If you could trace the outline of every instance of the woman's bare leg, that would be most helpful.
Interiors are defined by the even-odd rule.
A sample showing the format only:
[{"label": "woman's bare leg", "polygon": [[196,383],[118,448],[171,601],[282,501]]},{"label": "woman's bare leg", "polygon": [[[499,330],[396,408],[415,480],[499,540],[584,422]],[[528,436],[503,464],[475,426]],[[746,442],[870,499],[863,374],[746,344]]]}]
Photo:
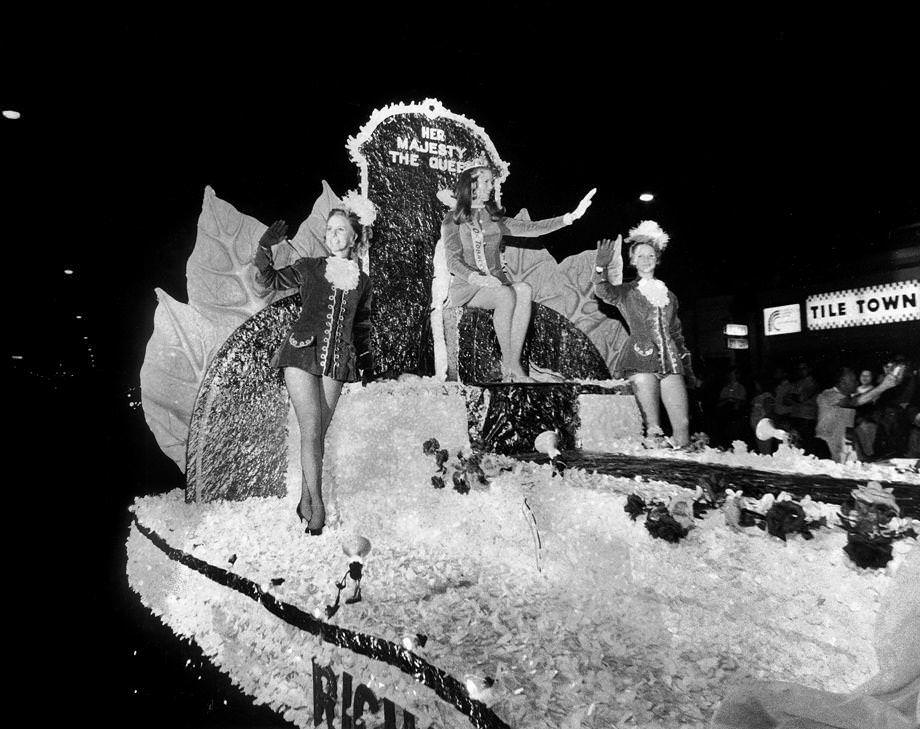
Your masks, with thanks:
[{"label": "woman's bare leg", "polygon": [[344,383],[325,376],[322,379],[322,398],[321,402],[322,410],[322,434],[324,439],[332,420],[337,403]]},{"label": "woman's bare leg", "polygon": [[689,431],[688,400],[685,382],[682,375],[672,374],[664,377],[660,383],[660,394],[672,426],[674,442],[677,447],[683,447],[689,443]]},{"label": "woman's bare leg", "polygon": [[[326,435],[330,426],[342,388],[343,382],[324,376],[321,381],[320,394],[321,426],[320,451],[320,477],[322,473],[322,465],[325,453],[324,448]],[[309,525],[311,529],[316,529],[325,525],[325,500],[321,498],[317,506],[315,501]],[[320,494],[321,492],[321,476],[320,478]]]},{"label": "woman's bare leg", "polygon": [[525,282],[519,282],[512,285],[516,301],[512,317],[510,329],[510,344],[509,363],[512,374],[519,378],[527,376],[520,361],[524,342],[530,323],[532,304],[532,287]]},{"label": "woman's bare leg", "polygon": [[493,310],[493,324],[501,351],[503,371],[515,372],[520,369],[520,363],[511,361],[512,342],[511,338],[512,322],[515,306],[516,295],[514,290],[510,285],[492,288],[483,287],[479,289],[467,305],[471,307]]},{"label": "woman's bare leg", "polygon": [[301,513],[313,523],[316,510],[321,511],[323,521],[325,517],[322,501],[321,484],[323,448],[323,404],[324,398],[321,383],[322,378],[294,367],[285,367],[284,372],[285,383],[292,401],[300,432],[300,456],[302,475],[302,486],[300,504]]},{"label": "woman's bare leg", "polygon": [[660,431],[659,400],[659,383],[655,374],[649,373],[635,373],[629,378],[635,387],[636,395],[645,423],[647,436]]}]

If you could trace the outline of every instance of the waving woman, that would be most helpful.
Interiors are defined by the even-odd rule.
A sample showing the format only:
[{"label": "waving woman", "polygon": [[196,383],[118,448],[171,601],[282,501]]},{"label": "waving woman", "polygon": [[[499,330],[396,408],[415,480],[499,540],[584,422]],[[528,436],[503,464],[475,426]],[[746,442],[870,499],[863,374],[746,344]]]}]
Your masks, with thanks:
[{"label": "waving woman", "polygon": [[301,313],[274,356],[272,366],[282,369],[300,429],[302,490],[296,514],[307,523],[307,534],[320,535],[325,524],[325,512],[321,484],[324,441],[344,382],[359,380],[359,365],[368,366],[371,288],[369,279],[356,262],[369,239],[369,227],[374,218],[372,205],[357,196],[346,209],[334,209],[328,214],[324,243],[330,254],[326,257],[303,258],[284,268],[274,269],[270,248],[284,239],[287,224],[277,220],[262,236],[254,261],[258,270],[257,281],[265,287],[276,290],[299,289],[302,301]]},{"label": "waving woman", "polygon": [[599,241],[594,275],[595,293],[602,300],[618,308],[626,320],[630,334],[616,368],[632,381],[643,414],[648,435],[660,434],[659,399],[664,403],[672,426],[675,445],[681,447],[689,442],[688,408],[685,376],[690,376],[690,354],[685,344],[677,312],[678,304],[676,297],[654,273],[670,237],[653,221],[645,221],[631,230],[628,237],[630,262],[639,275],[634,281],[622,284],[621,236],[614,241],[607,239]]},{"label": "waving woman", "polygon": [[493,323],[501,351],[503,381],[533,382],[522,366],[520,358],[531,315],[532,289],[526,282],[513,283],[502,268],[500,256],[502,236],[533,237],[545,235],[570,224],[584,215],[590,205],[595,189],[589,192],[574,211],[558,217],[539,221],[523,221],[505,216],[504,210],[498,207],[493,198],[494,172],[486,160],[471,163],[460,175],[454,189],[455,207],[442,222],[442,237],[445,242],[446,263],[451,275],[449,294],[451,305],[493,310]]}]

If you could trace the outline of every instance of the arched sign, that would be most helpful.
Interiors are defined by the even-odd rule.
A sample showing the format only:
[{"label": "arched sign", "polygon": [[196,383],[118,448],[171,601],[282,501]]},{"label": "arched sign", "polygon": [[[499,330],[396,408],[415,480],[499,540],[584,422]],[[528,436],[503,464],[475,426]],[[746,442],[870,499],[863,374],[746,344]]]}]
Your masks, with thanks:
[{"label": "arched sign", "polygon": [[434,374],[433,347],[429,320],[434,251],[445,209],[437,197],[439,191],[452,188],[465,163],[476,157],[486,157],[496,169],[496,200],[501,201],[501,183],[507,178],[509,166],[500,157],[487,133],[472,120],[448,110],[437,99],[427,99],[419,103],[395,104],[374,111],[369,121],[346,143],[352,159],[359,166],[362,193],[372,200],[379,211],[370,252],[370,267],[374,285],[374,328],[375,370],[379,374],[392,376],[407,372],[423,375]]}]

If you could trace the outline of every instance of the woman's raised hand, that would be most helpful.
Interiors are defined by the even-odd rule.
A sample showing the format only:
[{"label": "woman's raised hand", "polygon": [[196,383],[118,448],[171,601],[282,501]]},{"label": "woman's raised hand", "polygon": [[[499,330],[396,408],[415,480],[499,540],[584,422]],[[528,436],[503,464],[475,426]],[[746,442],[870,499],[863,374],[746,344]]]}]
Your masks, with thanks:
[{"label": "woman's raised hand", "polygon": [[571,221],[580,219],[591,205],[592,199],[598,188],[592,188],[580,202],[574,211],[568,214]]},{"label": "woman's raised hand", "polygon": [[281,220],[277,220],[265,231],[259,241],[258,246],[269,249],[276,245],[286,238],[287,226],[286,222]]},{"label": "woman's raised hand", "polygon": [[622,236],[620,235],[615,240],[607,239],[602,239],[598,241],[597,247],[596,266],[601,267],[608,267],[615,261],[619,262],[621,257]]}]

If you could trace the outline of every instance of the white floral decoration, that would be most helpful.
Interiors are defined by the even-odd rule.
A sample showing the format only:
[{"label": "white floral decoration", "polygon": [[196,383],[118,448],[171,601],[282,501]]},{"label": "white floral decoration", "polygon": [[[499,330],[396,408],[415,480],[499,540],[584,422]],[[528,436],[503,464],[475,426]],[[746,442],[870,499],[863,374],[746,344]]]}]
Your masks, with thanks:
[{"label": "white floral decoration", "polygon": [[664,232],[657,222],[650,220],[645,220],[635,227],[630,229],[627,241],[632,242],[647,242],[653,245],[659,253],[665,250],[668,244],[670,238],[668,234]]},{"label": "white floral decoration", "polygon": [[[643,697],[647,669],[696,688],[691,692],[661,689],[659,701],[672,713],[687,713],[720,699],[738,671],[764,670],[766,676],[860,683],[875,669],[872,625],[893,571],[857,571],[835,558],[846,538],[830,529],[781,550],[757,530],[730,531],[716,512],[696,521],[694,535],[677,547],[651,539],[642,524],[630,521],[623,509],[627,493],[667,501],[687,491],[661,482],[639,482],[571,469],[553,480],[548,468],[522,464],[520,473],[504,474],[491,490],[453,499],[415,477],[415,461],[428,465],[414,441],[408,480],[384,458],[375,463],[381,479],[352,492],[347,502],[350,522],[368,524],[387,557],[375,561],[366,576],[366,600],[335,615],[334,625],[377,636],[417,653],[416,634],[428,635],[423,657],[462,682],[472,677],[475,692],[486,690],[483,674],[496,678],[486,700],[503,720],[516,726],[539,726],[548,707],[572,714],[614,689],[628,696],[624,706],[597,704],[599,726],[612,726],[631,713],[645,712],[637,726],[659,726]],[[258,604],[171,561],[133,528],[128,546],[128,577],[143,603],[179,634],[195,641],[209,659],[247,693],[299,726],[313,726],[312,664],[329,665],[415,714],[418,724],[422,715],[439,717],[438,726],[461,726],[465,720],[424,685],[393,667],[292,630]],[[179,491],[140,500],[135,506],[138,519],[177,547],[219,566],[235,553],[234,572],[262,584],[279,575],[287,580],[271,590],[277,597],[323,619],[330,585],[342,575],[341,542],[332,534],[313,540],[305,562],[302,539],[283,499],[187,505]],[[540,518],[554,580],[538,572],[519,544],[523,522],[514,527],[522,493],[535,505],[552,506],[552,519]],[[620,552],[605,538],[612,529],[625,541],[625,577],[606,583],[595,578]],[[598,646],[611,646],[634,670],[613,677],[603,661],[610,654],[578,640],[587,630]],[[597,679],[556,686],[552,680],[565,668]],[[390,423],[399,423],[406,399],[399,397],[385,411]],[[403,531],[377,527],[381,514],[400,525]],[[572,559],[604,548],[605,559]],[[482,520],[483,509],[493,510],[501,520]],[[674,641],[687,648],[685,654],[674,654]],[[531,618],[536,602],[542,619]],[[895,550],[900,563],[910,555]],[[918,549],[904,542],[897,550]],[[507,659],[495,667],[498,652]]]},{"label": "white floral decoration", "polygon": [[748,451],[748,447],[746,443],[739,439],[737,440],[733,440],[731,444],[733,454],[746,454]]},{"label": "white floral decoration", "polygon": [[333,284],[334,287],[341,290],[348,291],[355,289],[358,283],[360,274],[358,264],[352,259],[341,258],[336,256],[331,256],[326,259],[326,269],[324,275],[327,281]]},{"label": "white floral decoration", "polygon": [[376,207],[370,199],[360,194],[355,189],[347,192],[342,201],[345,208],[357,216],[362,226],[371,226],[376,219],[377,213]]},{"label": "white floral decoration", "polygon": [[454,208],[457,202],[456,198],[451,190],[444,188],[446,189],[440,189],[436,194],[437,199],[444,205],[450,208]]},{"label": "white floral decoration", "polygon": [[[688,491],[663,481],[619,478],[572,468],[554,477],[550,466],[521,462],[495,479],[489,489],[460,496],[431,488],[431,458],[424,456],[419,443],[433,435],[452,453],[469,447],[463,385],[426,380],[347,385],[329,433],[324,482],[339,490],[346,528],[306,538],[292,513],[300,487],[299,472],[286,498],[256,498],[238,502],[185,503],[183,490],[138,499],[132,508],[140,524],[156,531],[171,545],[271,589],[274,596],[323,620],[333,584],[343,575],[342,541],[359,533],[374,543],[373,559],[365,574],[365,600],[340,611],[330,623],[419,651],[413,636],[426,634],[425,659],[458,679],[493,676],[494,711],[510,726],[544,726],[548,708],[562,715],[594,716],[595,726],[663,726],[650,704],[703,722],[700,706],[714,706],[738,676],[762,670],[764,678],[852,687],[865,681],[878,667],[872,641],[881,598],[902,564],[920,553],[912,539],[895,543],[893,561],[886,570],[857,570],[840,557],[847,536],[840,530],[820,530],[811,541],[791,541],[784,549],[750,529],[728,530],[717,511],[698,519],[693,534],[678,547],[655,539],[623,510],[628,494],[666,502]],[[313,664],[348,673],[375,693],[414,713],[417,725],[469,726],[468,721],[412,675],[291,628],[258,603],[170,560],[132,525],[127,546],[127,580],[143,604],[175,632],[195,642],[207,658],[246,693],[300,727],[313,726]],[[787,456],[738,455],[707,449],[704,453],[660,452],[671,458],[750,466],[837,473],[844,466],[788,451]],[[546,546],[542,573],[534,563],[529,529],[520,512],[524,495],[533,507]],[[772,496],[742,504],[765,514]],[[630,669],[610,672],[611,651]],[[837,506],[816,502],[823,515],[834,516]],[[585,681],[559,682],[559,675],[592,677]],[[623,702],[599,701],[614,692]],[[609,571],[618,564],[624,568],[613,580]],[[662,679],[650,685],[649,673]]]},{"label": "white floral decoration", "polygon": [[669,302],[668,290],[664,282],[658,279],[640,278],[638,285],[638,289],[643,296],[654,306],[658,308],[664,308]]}]

